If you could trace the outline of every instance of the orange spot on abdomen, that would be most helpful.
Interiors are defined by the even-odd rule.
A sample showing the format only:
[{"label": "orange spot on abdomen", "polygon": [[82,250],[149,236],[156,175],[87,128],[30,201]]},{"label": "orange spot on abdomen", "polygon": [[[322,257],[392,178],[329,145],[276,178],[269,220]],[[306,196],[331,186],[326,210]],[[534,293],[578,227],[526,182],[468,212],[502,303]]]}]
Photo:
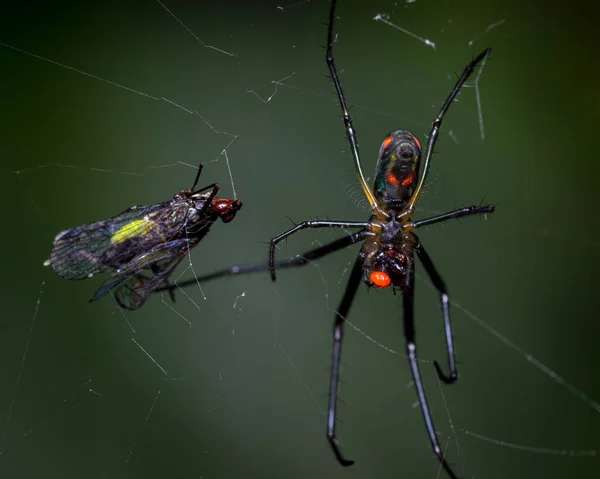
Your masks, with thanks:
[{"label": "orange spot on abdomen", "polygon": [[386,174],[386,182],[394,187],[398,187],[400,183],[396,175],[395,176],[392,172],[388,171]]},{"label": "orange spot on abdomen", "polygon": [[401,186],[405,188],[409,186],[413,183],[415,178],[415,174],[413,170],[403,181],[402,180]]}]

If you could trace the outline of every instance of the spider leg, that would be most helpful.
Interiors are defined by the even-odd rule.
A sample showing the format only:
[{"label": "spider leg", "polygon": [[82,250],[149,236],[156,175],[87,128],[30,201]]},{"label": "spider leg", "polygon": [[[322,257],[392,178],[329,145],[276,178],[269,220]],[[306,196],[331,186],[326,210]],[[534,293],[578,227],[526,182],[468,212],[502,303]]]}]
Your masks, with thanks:
[{"label": "spider leg", "polygon": [[[283,269],[303,266],[311,262],[329,254],[361,241],[370,233],[365,231],[360,231],[333,241],[330,243],[308,251],[286,260],[279,260],[274,263],[275,269]],[[176,289],[199,284],[223,277],[240,275],[270,270],[270,264],[249,264],[245,265],[236,265],[174,284],[166,285],[157,289],[157,291],[167,291],[171,293]]]},{"label": "spider leg", "polygon": [[278,243],[300,230],[308,228],[324,228],[328,227],[351,228],[361,228],[365,229],[370,226],[370,222],[355,222],[341,221],[319,220],[310,220],[299,223],[292,228],[271,239],[270,243],[269,258],[269,268],[272,281],[276,282],[275,263],[275,248]]},{"label": "spider leg", "polygon": [[335,64],[333,53],[334,31],[336,0],[331,0],[327,37],[326,58],[325,58],[337,95],[341,109],[347,137],[353,158],[358,180],[364,193],[372,208],[387,218],[388,214],[379,206],[374,194],[369,187],[364,177],[362,170],[360,159],[357,134],[353,127],[352,120],[346,102]]},{"label": "spider leg", "polygon": [[444,375],[438,362],[434,360],[434,365],[440,380],[447,384],[451,384],[458,379],[458,375],[456,363],[456,359],[453,341],[449,307],[450,303],[449,298],[445,284],[434,265],[430,257],[421,243],[416,246],[416,251],[419,258],[434,286],[438,290],[440,297],[441,308],[445,332],[448,357],[449,371],[449,375]]},{"label": "spider leg", "polygon": [[406,285],[403,289],[404,331],[406,342],[407,354],[421,409],[425,423],[429,438],[430,444],[442,467],[452,479],[457,479],[457,477],[446,460],[440,445],[427,402],[425,393],[421,378],[416,352],[416,346],[414,320],[414,269],[410,268],[406,278]]},{"label": "spider leg", "polygon": [[413,222],[415,228],[426,226],[452,219],[478,214],[486,214],[495,212],[495,207],[491,205],[473,205],[468,207],[464,207],[442,214],[416,221]]},{"label": "spider leg", "polygon": [[429,134],[422,165],[422,172],[419,178],[416,188],[407,205],[404,211],[398,217],[409,217],[413,214],[417,202],[423,190],[423,188],[428,172],[434,148],[437,141],[440,129],[445,115],[466,81],[480,62],[484,62],[487,57],[490,53],[491,49],[487,48],[468,64],[461,75],[458,79],[454,87],[442,106],[438,114],[434,120]]},{"label": "spider leg", "polygon": [[355,462],[344,458],[340,451],[339,442],[335,432],[337,399],[340,373],[341,351],[343,336],[343,331],[344,323],[362,278],[363,262],[359,255],[355,262],[343,296],[334,318],[333,339],[332,366],[330,378],[328,411],[327,422],[327,438],[339,463],[343,466],[350,466]]}]

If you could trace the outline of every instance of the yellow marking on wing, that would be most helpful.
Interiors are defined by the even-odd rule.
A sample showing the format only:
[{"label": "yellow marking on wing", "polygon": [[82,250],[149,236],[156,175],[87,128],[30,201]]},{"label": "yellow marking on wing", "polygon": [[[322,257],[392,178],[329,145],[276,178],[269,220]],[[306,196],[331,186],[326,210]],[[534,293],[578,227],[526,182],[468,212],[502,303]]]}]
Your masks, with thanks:
[{"label": "yellow marking on wing", "polygon": [[149,230],[156,226],[154,222],[150,220],[147,216],[142,219],[133,221],[127,224],[114,233],[111,238],[111,244],[122,242],[133,237],[145,234],[147,234]]}]

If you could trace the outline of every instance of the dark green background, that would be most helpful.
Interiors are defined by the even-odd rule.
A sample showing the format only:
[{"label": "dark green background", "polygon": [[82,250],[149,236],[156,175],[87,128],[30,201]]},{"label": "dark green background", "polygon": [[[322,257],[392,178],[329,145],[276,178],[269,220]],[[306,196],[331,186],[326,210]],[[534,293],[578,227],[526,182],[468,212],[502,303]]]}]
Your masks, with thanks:
[{"label": "dark green background", "polygon": [[[341,297],[356,247],[299,270],[282,272],[274,285],[262,274],[212,282],[186,291],[199,309],[181,293],[175,305],[157,295],[138,313],[122,313],[110,298],[87,304],[101,279],[68,283],[42,266],[57,231],[118,213],[130,205],[161,202],[192,183],[196,163],[206,163],[201,184],[220,181],[223,196],[233,195],[222,151],[233,137],[215,133],[199,115],[0,46],[0,143],[2,200],[0,346],[0,475],[9,478],[231,477],[435,478],[439,468],[429,448],[406,361],[349,328],[344,348],[339,434],[355,466],[344,470],[336,462],[323,437],[333,311]],[[421,364],[430,404],[448,456],[462,478],[593,478],[600,472],[597,457],[569,457],[569,452],[599,449],[600,413],[589,401],[600,400],[597,299],[599,255],[597,211],[599,93],[597,67],[596,16],[561,2],[418,1],[412,4],[343,1],[339,7],[337,62],[359,134],[365,174],[372,175],[379,145],[387,131],[406,127],[423,139],[431,120],[466,62],[488,45],[494,49],[479,81],[487,139],[480,140],[473,88],[464,91],[448,115],[418,217],[485,200],[498,206],[487,222],[477,217],[426,229],[420,235],[450,288],[461,379],[454,387],[439,387],[431,362]],[[0,41],[154,97],[164,97],[200,114],[217,130],[239,136],[227,150],[238,196],[245,205],[232,224],[218,223],[191,256],[197,275],[236,263],[265,262],[269,238],[290,226],[289,218],[366,219],[339,112],[323,59],[327,2],[313,1],[277,9],[278,2],[170,2],[166,4],[202,41],[236,54],[233,58],[201,45],[155,1],[102,3],[2,6]],[[403,351],[400,296],[361,289],[349,319],[374,341],[396,351]],[[423,360],[444,359],[443,333],[436,295],[420,276],[417,295],[418,347]],[[280,248],[282,258],[340,237],[342,231],[303,231]],[[391,21],[437,43],[436,51],[371,17],[381,12],[391,13]],[[472,433],[538,450],[520,450],[478,439]],[[144,347],[168,373],[166,377],[132,340]],[[276,90],[272,82],[291,75],[268,103],[262,102]],[[557,380],[535,365],[536,360],[561,377]],[[504,23],[468,44],[501,18]]]}]

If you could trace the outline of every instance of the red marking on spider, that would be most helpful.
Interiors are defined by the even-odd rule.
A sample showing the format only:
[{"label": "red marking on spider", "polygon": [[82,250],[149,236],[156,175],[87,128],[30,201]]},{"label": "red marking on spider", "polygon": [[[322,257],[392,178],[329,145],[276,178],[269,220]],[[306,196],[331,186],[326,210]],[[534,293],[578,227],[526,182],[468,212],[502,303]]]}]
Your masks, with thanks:
[{"label": "red marking on spider", "polygon": [[404,264],[406,262],[406,258],[405,254],[395,251],[397,250],[391,249],[387,249],[385,252],[386,255],[391,256],[395,256],[400,262]]},{"label": "red marking on spider", "polygon": [[388,149],[387,148],[393,141],[393,137],[389,136],[383,140],[383,145],[382,145],[384,149]]},{"label": "red marking on spider", "polygon": [[421,150],[421,146],[419,140],[415,137],[414,136],[414,140],[419,150]]},{"label": "red marking on spider", "polygon": [[397,188],[400,184],[400,183],[397,177],[392,172],[388,171],[386,174],[386,181],[387,183],[392,185],[392,186]]},{"label": "red marking on spider", "polygon": [[377,287],[382,288],[388,287],[391,283],[391,278],[385,273],[381,271],[372,271],[369,276],[370,281]]},{"label": "red marking on spider", "polygon": [[403,181],[402,180],[401,186],[405,188],[409,186],[413,183],[415,178],[415,174],[413,170]]}]

